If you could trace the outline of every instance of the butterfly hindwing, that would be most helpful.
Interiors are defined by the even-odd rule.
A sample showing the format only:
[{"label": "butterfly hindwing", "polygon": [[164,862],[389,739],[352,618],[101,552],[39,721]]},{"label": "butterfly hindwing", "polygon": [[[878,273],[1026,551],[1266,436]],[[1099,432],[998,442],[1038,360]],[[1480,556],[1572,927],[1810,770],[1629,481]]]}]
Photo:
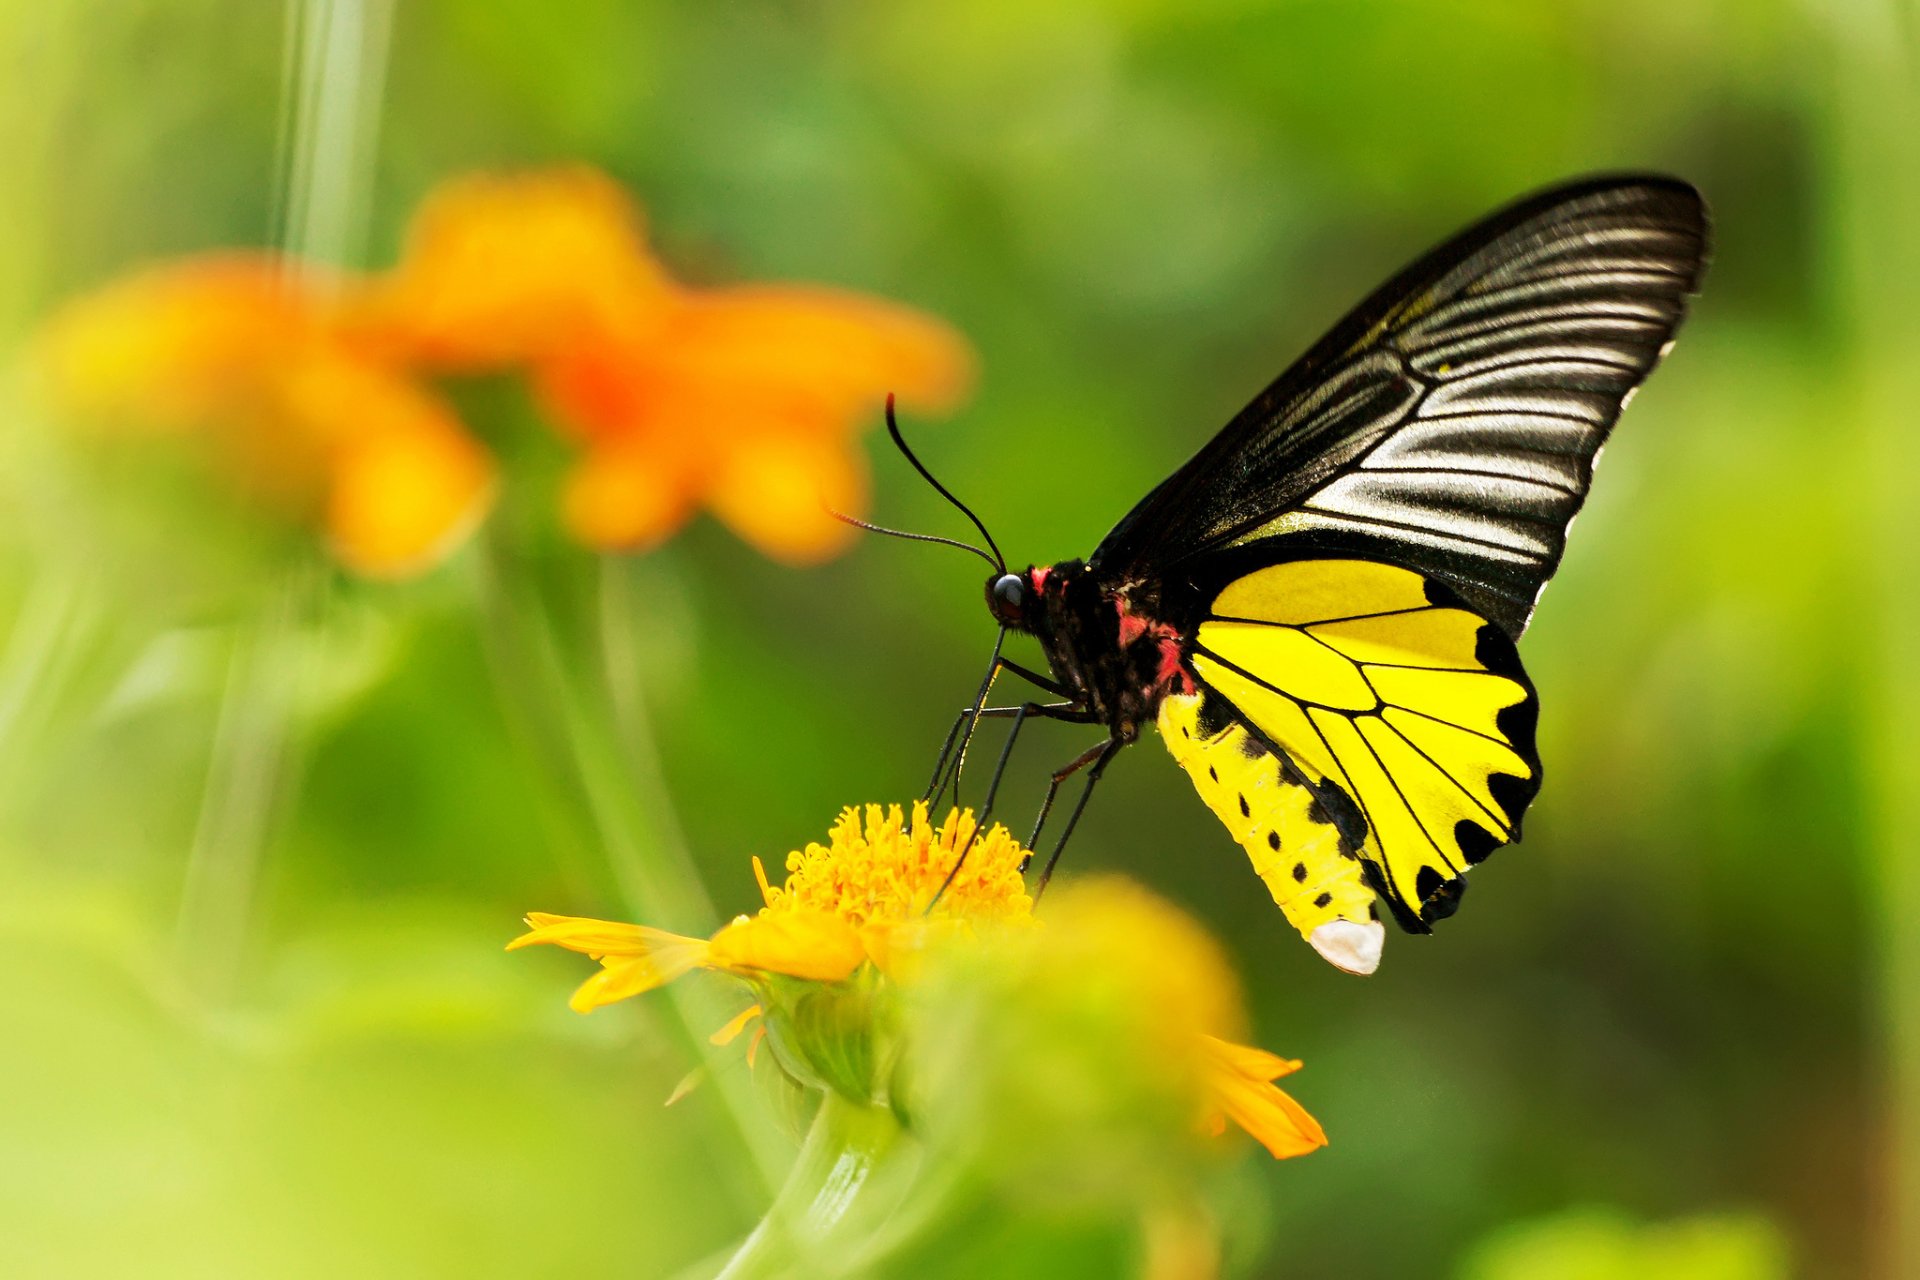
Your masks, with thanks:
[{"label": "butterfly hindwing", "polygon": [[1315,787],[1220,695],[1199,688],[1192,694],[1173,694],[1161,702],[1157,725],[1173,757],[1189,775],[1204,801],[1247,853],[1256,873],[1291,924],[1333,962],[1356,973],[1372,972],[1380,956],[1375,895],[1356,856],[1358,846],[1322,802],[1328,793]]},{"label": "butterfly hindwing", "polygon": [[1419,933],[1454,910],[1466,870],[1499,846],[1517,840],[1524,811],[1539,788],[1540,768],[1534,741],[1536,698],[1509,637],[1442,583],[1402,566],[1351,558],[1303,558],[1263,566],[1233,580],[1215,596],[1188,644],[1188,657],[1204,698],[1218,698],[1260,739],[1283,754],[1299,779],[1322,792],[1319,808],[1340,825],[1362,868],[1404,926]]}]

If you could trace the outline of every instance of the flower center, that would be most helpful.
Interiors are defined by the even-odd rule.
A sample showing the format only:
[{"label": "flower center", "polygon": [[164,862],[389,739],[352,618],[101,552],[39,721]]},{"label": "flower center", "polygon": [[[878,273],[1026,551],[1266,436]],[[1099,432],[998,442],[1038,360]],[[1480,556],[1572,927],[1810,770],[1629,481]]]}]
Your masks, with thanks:
[{"label": "flower center", "polygon": [[857,926],[903,924],[923,916],[965,849],[965,862],[930,914],[978,920],[1016,920],[1031,916],[1032,906],[1020,869],[1028,852],[998,824],[976,841],[973,812],[952,809],[938,827],[931,825],[925,803],[915,802],[909,823],[898,805],[843,809],[825,846],[815,843],[787,855],[785,886],[772,886],[757,858],[754,869],[770,912],[797,911],[828,912]]}]

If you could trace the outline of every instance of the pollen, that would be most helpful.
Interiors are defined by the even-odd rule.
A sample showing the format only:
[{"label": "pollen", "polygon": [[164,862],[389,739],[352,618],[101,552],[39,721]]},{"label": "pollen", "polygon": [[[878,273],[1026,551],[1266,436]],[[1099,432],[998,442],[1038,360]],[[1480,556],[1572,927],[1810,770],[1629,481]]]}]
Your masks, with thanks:
[{"label": "pollen", "polygon": [[1033,903],[1020,872],[1028,852],[1000,825],[977,837],[977,822],[971,810],[951,810],[937,826],[930,821],[926,804],[915,802],[909,822],[900,805],[844,808],[830,832],[827,844],[814,843],[787,856],[785,885],[771,885],[758,859],[753,864],[769,913],[810,912],[834,914],[861,930],[907,924],[926,916],[982,921],[1013,921],[1031,918]]}]

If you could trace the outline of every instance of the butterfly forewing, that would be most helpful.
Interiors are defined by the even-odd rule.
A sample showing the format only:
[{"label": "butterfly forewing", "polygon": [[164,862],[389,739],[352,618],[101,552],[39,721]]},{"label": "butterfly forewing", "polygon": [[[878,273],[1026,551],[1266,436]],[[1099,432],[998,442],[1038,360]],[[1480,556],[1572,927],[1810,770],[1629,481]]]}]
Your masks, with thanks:
[{"label": "butterfly forewing", "polygon": [[1591,181],[1528,200],[1462,234],[1415,264],[1356,309],[1111,532],[1089,563],[1115,581],[1195,580],[1203,591],[1222,586],[1221,562],[1237,574],[1253,556],[1342,552],[1402,563],[1453,587],[1480,613],[1517,638],[1563,551],[1566,528],[1587,494],[1595,457],[1626,400],[1668,346],[1702,266],[1706,233],[1703,207],[1691,187],[1666,179],[1630,178]]}]

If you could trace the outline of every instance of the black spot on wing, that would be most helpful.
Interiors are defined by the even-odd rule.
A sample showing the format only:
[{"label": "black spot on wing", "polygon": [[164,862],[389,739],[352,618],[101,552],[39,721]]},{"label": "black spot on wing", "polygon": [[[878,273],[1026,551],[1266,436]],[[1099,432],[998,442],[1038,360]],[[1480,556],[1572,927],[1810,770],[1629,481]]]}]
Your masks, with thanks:
[{"label": "black spot on wing", "polygon": [[1503,631],[1489,623],[1483,623],[1476,632],[1474,658],[1479,665],[1489,672],[1511,678],[1525,684],[1526,678],[1515,644]]},{"label": "black spot on wing", "polygon": [[1250,759],[1258,759],[1272,754],[1270,749],[1264,741],[1255,735],[1249,733],[1243,735],[1237,746],[1244,756]]},{"label": "black spot on wing", "polygon": [[1532,759],[1538,716],[1538,699],[1530,695],[1521,701],[1498,712],[1495,718],[1496,729],[1531,764],[1537,763]]},{"label": "black spot on wing", "polygon": [[1435,867],[1429,865],[1420,867],[1416,880],[1416,892],[1423,904],[1439,890],[1445,879]]},{"label": "black spot on wing", "polygon": [[[1444,880],[1430,867],[1423,867],[1419,879],[1421,886],[1422,901],[1419,914],[1421,919],[1430,925],[1435,922],[1450,917],[1456,912],[1467,886],[1467,881],[1462,876]],[[1435,882],[1429,891],[1426,886],[1430,875]]]},{"label": "black spot on wing", "polygon": [[1408,906],[1400,896],[1393,892],[1381,867],[1373,859],[1361,858],[1360,862],[1364,878],[1378,897],[1386,901],[1397,925],[1405,932],[1418,935],[1432,933],[1428,922]]},{"label": "black spot on wing", "polygon": [[1235,723],[1229,701],[1209,687],[1209,693],[1202,698],[1197,720],[1202,738],[1212,739]]},{"label": "black spot on wing", "polygon": [[1364,845],[1368,832],[1367,822],[1362,812],[1351,796],[1331,779],[1324,779],[1312,788],[1316,802],[1339,833],[1342,841],[1351,850],[1357,850]]},{"label": "black spot on wing", "polygon": [[1427,575],[1424,579],[1424,593],[1427,603],[1431,606],[1441,608],[1468,608],[1460,595],[1451,586],[1440,580]]},{"label": "black spot on wing", "polygon": [[1540,783],[1536,764],[1536,775],[1528,779],[1504,773],[1491,774],[1488,779],[1488,789],[1492,797],[1505,814],[1512,831],[1510,842],[1519,838],[1522,819],[1526,810],[1539,791]]},{"label": "black spot on wing", "polygon": [[1504,838],[1467,819],[1462,819],[1455,824],[1453,838],[1469,867],[1477,865],[1506,842]]}]

